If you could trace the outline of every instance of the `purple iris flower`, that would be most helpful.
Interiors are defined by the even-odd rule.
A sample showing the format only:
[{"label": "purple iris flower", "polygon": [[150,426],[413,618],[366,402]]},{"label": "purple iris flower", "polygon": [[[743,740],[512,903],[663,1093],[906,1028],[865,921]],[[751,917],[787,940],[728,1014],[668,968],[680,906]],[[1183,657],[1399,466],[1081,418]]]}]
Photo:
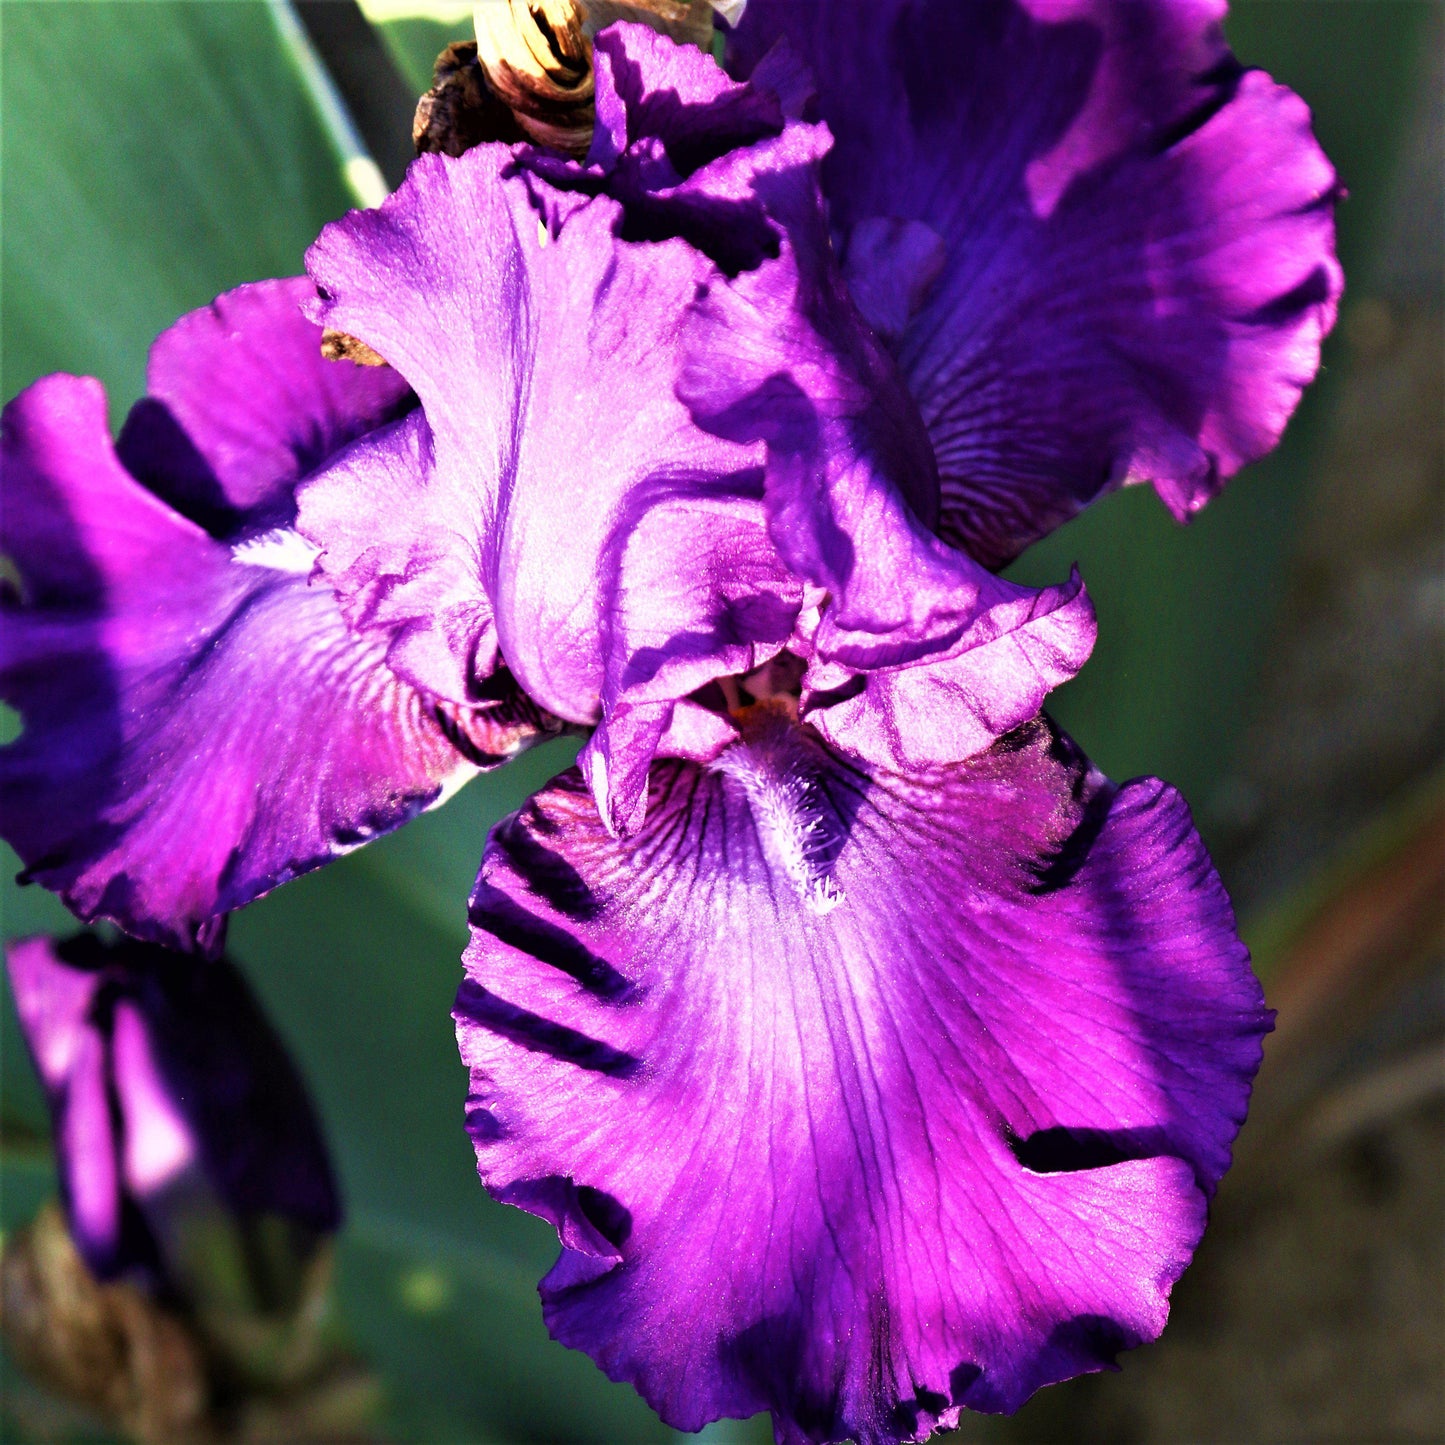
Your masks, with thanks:
[{"label": "purple iris flower", "polygon": [[177,947],[220,948],[225,914],[285,880],[394,827],[555,724],[519,696],[503,673],[469,707],[455,708],[410,688],[385,665],[385,648],[374,636],[351,631],[330,588],[310,582],[314,551],[294,530],[296,484],[349,445],[416,406],[396,373],[322,360],[319,329],[298,312],[311,286],[300,279],[247,285],[180,321],[157,340],[150,356],[149,389],[112,445],[103,390],[96,381],[57,374],[38,381],[5,407],[0,437],[5,503],[0,515],[0,549],[17,565],[21,586],[0,593],[0,694],[23,714],[23,734],[0,752],[0,818],[31,879],[57,891],[81,918],[110,917],[136,935]]},{"label": "purple iris flower", "polygon": [[[225,493],[242,531],[204,531],[176,515],[195,500],[121,442],[128,476],[108,453],[94,389],[52,378],[14,402],[5,458],[31,497],[7,540],[29,589],[15,614],[35,630],[0,660],[27,722],[0,782],[22,803],[31,873],[131,927],[196,925],[431,800],[456,760],[458,722],[520,713],[595,729],[576,768],[493,832],[481,866],[456,1023],[472,1082],[467,1122],[489,1190],[554,1222],[564,1249],[541,1288],[549,1327],[684,1428],[769,1409],[781,1442],[919,1440],[967,1407],[1001,1411],[1158,1333],[1241,1123],[1269,1018],[1226,899],[1180,797],[1153,779],[1112,785],[1037,710],[1089,654],[1095,619],[1078,578],[1035,592],[990,571],[1111,487],[1148,480],[1183,518],[1275,440],[1314,368],[1341,286],[1331,244],[1335,181],[1295,96],[1235,64],[1218,33],[1222,5],[1185,0],[859,0],[819,7],[753,2],[729,45],[730,77],[703,54],[625,25],[596,39],[597,135],[584,162],[503,144],[420,158],[387,204],[329,226],[310,253],[311,320],[357,337],[393,367],[386,404],[267,476],[279,517]],[[157,628],[171,552],[241,586],[278,544],[307,556],[279,581],[275,628],[229,655],[233,623]],[[76,654],[123,700],[120,733],[97,741],[56,658]],[[220,855],[181,894],[153,860],[182,821]],[[103,813],[66,770],[68,728],[106,762]],[[304,661],[342,727],[275,705]],[[242,825],[207,829],[208,790],[245,799]],[[295,622],[300,600],[328,609],[325,648]],[[241,763],[208,748],[216,719],[236,723]]]},{"label": "purple iris flower", "polygon": [[[919,1440],[968,1409],[1003,1410],[1158,1333],[1240,1125],[1269,1019],[1226,900],[1181,799],[1153,779],[1113,786],[1036,709],[1088,654],[1093,618],[1076,580],[1034,595],[987,572],[1110,487],[1147,479],[1184,518],[1275,439],[1314,367],[1340,291],[1330,216],[1336,185],[1295,96],[1235,64],[1219,36],[1217,5],[877,4],[751,8],[734,40],[735,81],[702,56],[626,26],[597,39],[597,140],[581,164],[520,147],[423,158],[387,205],[328,227],[309,257],[321,319],[375,347],[414,385],[436,439],[435,466],[418,484],[402,439],[357,450],[302,489],[299,522],[341,594],[374,599],[414,683],[461,702],[499,655],[547,708],[596,730],[580,761],[488,841],[455,1018],[472,1081],[468,1124],[488,1189],[554,1223],[564,1250],[541,1288],[549,1327],[683,1428],[769,1409],[780,1442]],[[377,541],[365,518],[405,496],[418,520]]]},{"label": "purple iris flower", "polygon": [[96,1278],[136,1277],[185,1298],[208,1248],[215,1248],[216,1227],[284,1227],[301,1257],[340,1225],[340,1204],[321,1132],[296,1069],[239,974],[225,958],[203,961],[130,940],[109,946],[90,934],[61,941],[34,937],[7,946],[8,977],[22,1031],[50,1105],[62,1202],[75,1246]]}]

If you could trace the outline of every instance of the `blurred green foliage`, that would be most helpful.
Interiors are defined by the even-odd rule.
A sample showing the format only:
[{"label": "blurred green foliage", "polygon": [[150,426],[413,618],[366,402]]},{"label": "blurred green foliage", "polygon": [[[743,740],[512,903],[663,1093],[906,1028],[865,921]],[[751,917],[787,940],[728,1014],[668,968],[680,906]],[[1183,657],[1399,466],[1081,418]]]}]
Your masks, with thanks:
[{"label": "blurred green foliage", "polygon": [[[347,1327],[386,1379],[394,1438],[451,1445],[474,1441],[639,1442],[670,1437],[630,1390],[609,1384],[587,1359],[547,1341],[534,1286],[557,1252],[548,1226],[490,1202],[477,1184],[461,1118],[466,1078],[457,1060],[448,1016],[465,938],[465,903],[488,826],[570,759],[571,744],[553,744],[467,789],[441,812],[277,893],[235,919],[231,944],[303,1064],[330,1131],[351,1209],[339,1283]],[[54,368],[96,374],[109,386],[115,420],[141,391],[148,341],[179,314],[248,279],[298,273],[305,245],[350,203],[334,157],[261,0],[124,0],[120,3],[5,0],[0,16],[3,74],[3,395]],[[1113,498],[1032,551],[1014,570],[1029,581],[1058,580],[1077,559],[1100,609],[1100,646],[1083,675],[1055,699],[1056,714],[1115,777],[1155,771],[1178,783],[1209,819],[1209,801],[1243,726],[1297,510],[1303,503],[1329,397],[1328,376],[1309,398],[1279,453],[1244,476],[1188,530],[1178,529],[1143,489]],[[1371,222],[1388,177],[1402,86],[1428,7],[1414,0],[1250,1],[1237,5],[1230,33],[1243,60],[1265,66],[1313,101],[1320,135],[1353,192],[1341,219],[1341,249],[1352,274],[1367,268]],[[50,1188],[47,1171],[24,1141],[46,1125],[8,1002],[2,1036],[4,1148],[0,1221],[8,1230],[27,1219]],[[68,914],[47,894],[13,887],[14,856],[0,855],[6,935],[69,928]],[[435,52],[466,30],[414,19],[385,26],[386,39],[415,87],[425,86]],[[771,1439],[762,1421],[709,1431],[714,1440]]]}]

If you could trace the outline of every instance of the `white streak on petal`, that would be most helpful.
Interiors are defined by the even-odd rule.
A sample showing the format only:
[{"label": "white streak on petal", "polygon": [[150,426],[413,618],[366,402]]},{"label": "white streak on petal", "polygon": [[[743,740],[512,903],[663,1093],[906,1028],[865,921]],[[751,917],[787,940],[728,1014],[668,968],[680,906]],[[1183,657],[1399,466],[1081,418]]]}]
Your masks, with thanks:
[{"label": "white streak on petal", "polygon": [[155,1060],[141,1017],[133,1005],[122,1003],[116,1006],[113,1040],[114,1071],[125,1124],[123,1148],[126,1182],[142,1196],[156,1191],[186,1170],[197,1158],[196,1144],[189,1128],[176,1109]]},{"label": "white streak on petal", "polygon": [[287,528],[277,528],[242,541],[232,548],[232,559],[243,564],[296,575],[310,575],[320,550],[294,530]]}]

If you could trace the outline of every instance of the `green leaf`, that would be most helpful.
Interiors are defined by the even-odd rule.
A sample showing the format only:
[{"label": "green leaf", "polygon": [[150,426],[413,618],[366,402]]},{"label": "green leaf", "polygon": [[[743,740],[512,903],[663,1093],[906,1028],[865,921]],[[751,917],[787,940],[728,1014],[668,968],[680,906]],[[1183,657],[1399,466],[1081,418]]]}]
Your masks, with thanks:
[{"label": "green leaf", "polygon": [[442,50],[455,41],[470,41],[476,37],[470,14],[455,21],[442,21],[422,15],[410,15],[382,22],[377,27],[403,75],[416,91],[418,97],[431,87],[435,60]]},{"label": "green leaf", "polygon": [[115,5],[49,0],[6,0],[3,18],[3,163],[6,197],[3,248],[3,392],[8,397],[40,374],[57,369],[98,375],[111,390],[114,415],[140,393],[148,342],[180,314],[245,281],[301,272],[304,250],[324,223],[350,206],[335,158],[265,3],[194,3],[190,0]]}]

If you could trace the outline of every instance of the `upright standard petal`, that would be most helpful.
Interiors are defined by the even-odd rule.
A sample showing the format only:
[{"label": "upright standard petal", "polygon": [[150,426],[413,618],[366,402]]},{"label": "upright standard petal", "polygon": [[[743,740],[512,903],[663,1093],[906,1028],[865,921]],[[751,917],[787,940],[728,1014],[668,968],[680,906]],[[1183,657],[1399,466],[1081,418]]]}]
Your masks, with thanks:
[{"label": "upright standard petal", "polygon": [[597,129],[584,165],[545,151],[519,151],[519,163],[561,189],[608,195],[623,204],[623,233],[634,240],[682,236],[732,274],[777,254],[779,231],[757,186],[762,176],[803,172],[806,185],[816,184],[813,169],[832,141],[825,127],[802,123],[795,115],[796,90],[807,82],[803,71],[779,55],[744,85],[731,81],[711,56],[639,25],[621,23],[600,33],[595,45]]},{"label": "upright standard petal", "polygon": [[765,492],[770,535],[780,555],[822,602],[814,620],[804,623],[796,649],[811,662],[801,694],[806,716],[829,740],[860,757],[903,769],[965,758],[1035,714],[1049,690],[1079,670],[1091,650],[1095,634],[1094,611],[1078,577],[1039,592],[1004,581],[929,532],[939,497],[930,442],[894,365],[852,307],[832,260],[818,207],[797,189],[765,182],[771,211],[788,230],[778,258],[751,272],[713,286],[692,307],[680,392],[700,424],[736,441],[766,444]]},{"label": "upright standard petal", "polygon": [[564,1248],[541,1290],[549,1329],[637,1388],[677,1428],[770,1409],[779,1442],[901,1442],[956,1423],[961,1407],[1012,1411],[1038,1386],[1110,1364],[1116,1351],[1155,1337],[1203,1226],[1205,1199],[1226,1167],[1270,1021],[1222,891],[1179,796],[1153,780],[1113,787],[1044,722],[1030,724],[964,764],[905,775],[850,764],[774,704],[747,716],[741,741],[712,764],[658,763],[644,830],[623,842],[607,835],[577,774],[562,777],[492,834],[472,904],[473,938],[454,1016],[471,1083],[467,1123],[489,1191],[554,1223]]},{"label": "upright standard petal", "polygon": [[243,1222],[273,1216],[316,1236],[332,1232],[340,1223],[340,1205],[322,1135],[297,1071],[240,976],[224,958],[202,963],[128,940],[112,947],[84,934],[63,942],[37,937],[8,945],[7,970],[21,1028],[44,1087],[54,1126],[57,1172],[72,1238],[92,1272],[102,1280],[138,1272],[178,1289],[188,1240],[176,1227],[216,1207]]},{"label": "upright standard petal", "polygon": [[0,547],[20,572],[21,590],[6,592],[0,635],[0,694],[23,714],[23,732],[0,753],[0,804],[4,833],[27,865],[25,878],[55,889],[82,918],[108,917],[139,936],[183,947],[218,948],[224,915],[281,882],[405,821],[493,757],[486,748],[520,746],[517,719],[490,736],[486,715],[438,707],[387,670],[380,642],[351,634],[329,588],[308,583],[313,554],[293,532],[265,532],[225,546],[143,487],[122,466],[109,442],[104,391],[94,380],[52,375],[6,406],[1,437],[6,504],[0,522]]},{"label": "upright standard petal", "polygon": [[[732,524],[721,498],[736,496],[745,534],[756,506],[759,453],[701,431],[674,394],[685,310],[714,267],[681,240],[635,245],[615,235],[621,208],[608,198],[551,192],[535,177],[515,172],[508,148],[482,145],[457,158],[426,154],[411,167],[406,184],[379,210],[354,213],[324,231],[307,259],[323,295],[317,315],[375,348],[413,384],[423,402],[436,447],[435,471],[397,475],[387,489],[389,532],[367,544],[354,519],[368,514],[368,480],[339,469],[305,488],[299,526],[322,548],[321,563],[347,598],[366,592],[380,630],[407,643],[392,659],[414,683],[463,703],[499,654],[536,701],[575,724],[598,722],[612,656],[629,654],[610,640],[612,601],[620,590],[651,612],[642,628],[657,656],[638,672],[651,677],[673,652],[689,658],[780,639],[772,609],[758,609],[768,639],[737,636],[733,583],[698,572],[669,591],[670,600],[686,597],[686,617],[667,619],[624,575],[632,559],[661,572],[658,558],[640,557],[627,541],[654,505],[668,509],[671,522],[652,531],[681,569],[694,549],[707,554]],[[778,565],[773,591],[785,590],[786,574]]]},{"label": "upright standard petal", "polygon": [[1199,509],[1239,467],[1271,449],[1318,365],[1320,344],[1333,322],[1342,282],[1332,243],[1336,175],[1314,141],[1303,102],[1259,72],[1243,72],[1222,40],[1223,0],[852,0],[825,7],[755,0],[732,40],[732,68],[745,75],[781,36],[815,68],[821,114],[837,136],[824,181],[854,295],[870,321],[890,339],[936,448],[942,485],[941,533],[989,564],[1003,563],[1113,486],[1148,480],[1179,519]]}]

